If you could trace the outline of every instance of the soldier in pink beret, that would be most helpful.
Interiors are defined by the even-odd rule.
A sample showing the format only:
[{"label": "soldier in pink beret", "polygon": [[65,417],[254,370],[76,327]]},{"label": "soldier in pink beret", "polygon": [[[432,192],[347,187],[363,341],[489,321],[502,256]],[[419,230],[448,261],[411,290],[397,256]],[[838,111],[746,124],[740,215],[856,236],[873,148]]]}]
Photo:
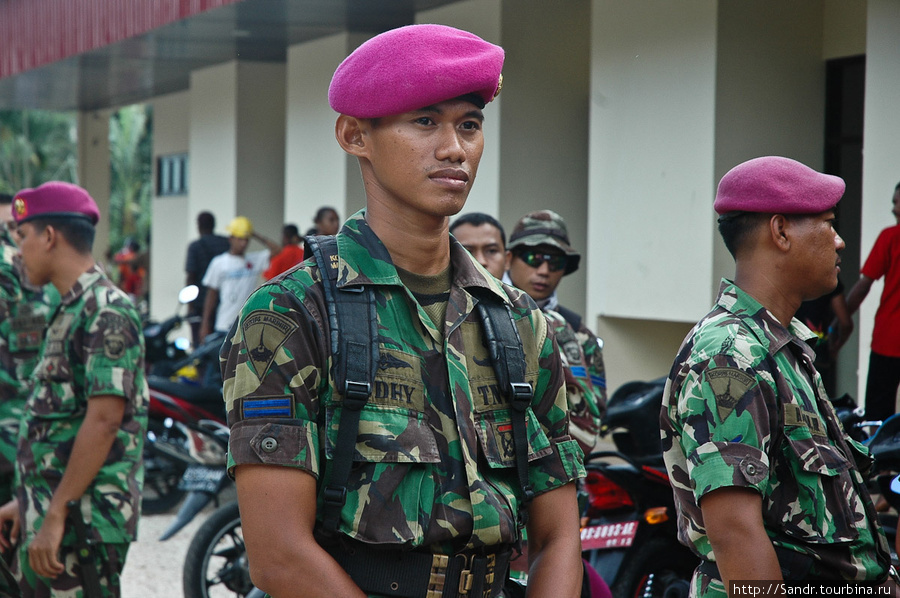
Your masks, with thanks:
[{"label": "soldier in pink beret", "polygon": [[[252,581],[273,596],[493,597],[503,595],[509,565],[527,530],[530,566],[529,595],[573,598],[581,594],[582,568],[575,480],[584,475],[581,451],[567,431],[567,408],[560,357],[543,315],[525,294],[494,279],[448,232],[449,218],[462,210],[475,179],[484,146],[484,110],[500,90],[504,50],[470,33],[441,25],[415,25],[384,32],[361,45],[336,69],[328,96],[337,113],[335,136],[342,150],[359,161],[367,207],[352,216],[334,237],[320,236],[309,244],[315,258],[263,285],[248,299],[223,349],[226,410],[231,428],[229,464],[236,481]],[[488,351],[486,318],[502,330],[508,361]],[[355,325],[340,324],[342,305],[352,300],[367,307]],[[370,362],[378,365],[351,379],[349,372]],[[509,366],[508,383],[501,383],[500,368]]]},{"label": "soldier in pink beret", "polygon": [[130,543],[136,539],[143,477],[142,447],[147,425],[148,390],[144,376],[144,349],[140,317],[129,297],[111,282],[93,260],[92,249],[99,208],[86,190],[68,182],[51,182],[16,193],[12,207],[19,249],[26,274],[32,285],[53,284],[62,299],[49,324],[33,376],[34,386],[25,405],[16,456],[17,497],[0,508],[0,530],[10,521],[9,535],[0,535],[0,547],[5,552],[16,545],[13,569],[23,597],[70,595],[117,597],[121,595],[120,578]]},{"label": "soldier in pink beret", "polygon": [[664,459],[675,493],[679,538],[702,560],[692,577],[691,596],[721,598],[735,594],[734,581],[845,581],[882,583],[884,595],[898,595],[890,552],[862,472],[870,465],[868,451],[846,434],[835,414],[815,365],[814,334],[794,316],[802,303],[835,290],[844,242],[834,228],[835,208],[844,191],[844,181],[787,158],[768,155],[736,165],[720,180],[714,204],[722,237],[735,262],[735,279],[722,281],[716,304],[686,337],[671,369],[665,391],[660,421]]}]

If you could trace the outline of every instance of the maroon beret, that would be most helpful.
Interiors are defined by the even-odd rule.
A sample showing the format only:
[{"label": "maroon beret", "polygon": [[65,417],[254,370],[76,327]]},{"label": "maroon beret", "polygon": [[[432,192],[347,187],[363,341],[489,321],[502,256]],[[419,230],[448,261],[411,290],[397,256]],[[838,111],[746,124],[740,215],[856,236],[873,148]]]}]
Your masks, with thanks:
[{"label": "maroon beret", "polygon": [[406,26],[385,32],[366,41],[347,57],[336,69],[329,88],[329,102],[334,111],[359,118],[377,118],[418,109],[451,99],[472,94],[487,104],[499,93],[504,52],[500,47],[490,43],[471,33],[443,25],[424,24]]},{"label": "maroon beret", "polygon": [[94,225],[99,221],[99,211],[95,202],[86,190],[76,185],[64,182],[52,181],[43,184],[35,188],[25,189],[16,194],[13,204],[13,215],[17,223],[22,223],[40,217],[75,217],[88,219]]},{"label": "maroon beret", "polygon": [[736,211],[790,214],[817,214],[834,208],[844,193],[846,183],[839,177],[820,173],[792,159],[775,156],[767,156],[753,159],[737,165],[724,175],[719,183],[714,204],[715,211],[720,214]]}]

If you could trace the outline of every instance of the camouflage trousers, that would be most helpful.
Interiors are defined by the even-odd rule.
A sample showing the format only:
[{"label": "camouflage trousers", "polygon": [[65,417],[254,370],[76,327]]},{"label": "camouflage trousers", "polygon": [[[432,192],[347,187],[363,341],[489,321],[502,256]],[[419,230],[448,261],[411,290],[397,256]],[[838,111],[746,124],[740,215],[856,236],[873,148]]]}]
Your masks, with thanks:
[{"label": "camouflage trousers", "polygon": [[94,550],[102,593],[102,597],[86,595],[82,586],[81,566],[73,547],[63,546],[60,550],[60,559],[66,570],[55,579],[39,576],[30,568],[26,547],[20,546],[12,567],[12,571],[19,583],[22,598],[120,598],[121,594],[121,575],[130,543],[102,543],[95,545]]}]

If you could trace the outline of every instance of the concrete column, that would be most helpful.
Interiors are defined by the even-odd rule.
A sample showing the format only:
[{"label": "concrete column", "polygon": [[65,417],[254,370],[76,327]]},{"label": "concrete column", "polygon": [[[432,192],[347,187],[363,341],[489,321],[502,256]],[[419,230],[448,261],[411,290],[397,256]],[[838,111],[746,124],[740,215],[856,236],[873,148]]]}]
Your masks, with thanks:
[{"label": "concrete column", "polygon": [[[196,71],[191,75],[189,140],[190,144],[190,183],[189,217],[192,222],[200,211],[208,210],[214,213],[221,227],[237,215],[249,216],[258,231],[277,240],[284,222],[285,102],[284,66],[279,64],[238,62],[231,62]],[[251,245],[251,250],[257,249],[259,245]]]},{"label": "concrete column", "polygon": [[592,322],[596,312],[585,313],[587,272],[603,247],[602,240],[588,236],[588,204],[589,96],[591,45],[591,4],[589,0],[571,0],[562,10],[540,0],[508,0],[503,3],[501,19],[502,44],[506,51],[501,122],[502,161],[500,165],[500,220],[509,231],[520,217],[529,211],[547,208],[555,210],[566,220],[572,245],[582,252],[581,268],[564,279],[559,288],[560,303],[586,316],[586,321]]},{"label": "concrete column", "polygon": [[[900,91],[900,49],[896,42],[896,33],[900,28],[900,4],[893,0],[870,0],[868,4],[866,66],[863,185],[862,204],[862,230],[859,263],[863,264],[881,230],[896,223],[889,211],[894,187],[900,179],[900,167],[897,160],[896,141],[900,132],[900,122],[897,118],[896,96]],[[859,366],[858,399],[861,404],[864,400],[871,339],[875,314],[883,288],[883,280],[875,282],[861,307],[858,318]]]},{"label": "concrete column", "polygon": [[103,260],[109,244],[110,223],[109,218],[111,177],[110,168],[109,129],[110,109],[79,113],[77,118],[78,128],[78,168],[79,184],[91,194],[98,206],[101,216],[96,228],[93,255],[99,261]]},{"label": "concrete column", "polygon": [[[150,296],[151,318],[163,319],[172,315],[178,306],[177,294],[185,282],[184,268],[187,244],[197,236],[195,221],[197,216],[191,217],[189,195],[160,197],[155,195],[152,201],[152,223],[150,245]],[[154,182],[156,178],[157,159],[161,156],[186,153],[189,149],[190,111],[190,93],[184,92],[156,98],[151,102],[154,117],[153,152]]]},{"label": "concrete column", "polygon": [[[337,210],[342,220],[348,216],[347,198],[348,194],[347,179],[351,164],[335,140],[334,127],[337,115],[328,104],[327,92],[334,70],[347,55],[351,35],[342,33],[288,48],[286,71],[286,96],[285,205],[285,220],[298,226],[302,234],[310,227],[316,210],[322,206],[331,206]],[[359,178],[358,169],[353,165],[352,174]]]}]

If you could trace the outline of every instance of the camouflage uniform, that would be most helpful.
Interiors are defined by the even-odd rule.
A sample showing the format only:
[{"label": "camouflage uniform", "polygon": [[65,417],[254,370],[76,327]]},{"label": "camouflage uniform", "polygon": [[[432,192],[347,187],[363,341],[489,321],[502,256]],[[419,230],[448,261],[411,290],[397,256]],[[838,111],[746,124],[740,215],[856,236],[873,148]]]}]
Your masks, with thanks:
[{"label": "camouflage uniform", "polygon": [[600,339],[582,324],[576,331],[566,320],[563,315],[553,309],[543,310],[560,349],[561,358],[565,373],[570,420],[569,434],[577,440],[584,453],[591,452],[599,439],[601,420],[605,415],[607,400],[605,370]]},{"label": "camouflage uniform", "polygon": [[12,480],[14,476],[16,441],[22,410],[20,395],[21,388],[17,378],[16,365],[11,344],[11,318],[16,305],[21,300],[21,289],[14,263],[17,248],[10,238],[7,230],[4,225],[0,231],[0,504],[7,502],[12,498]]},{"label": "camouflage uniform", "polygon": [[[35,589],[35,595],[45,595],[47,580],[36,577],[28,565],[27,547],[41,525],[44,514],[65,470],[74,441],[84,417],[90,397],[104,395],[121,396],[126,402],[125,414],[108,458],[81,499],[81,511],[92,539],[100,545],[97,560],[105,595],[118,595],[118,581],[128,544],[136,538],[143,474],[142,451],[147,422],[148,392],[144,374],[144,350],[139,316],[130,300],[96,266],[80,276],[73,288],[61,300],[61,305],[49,327],[35,376],[35,387],[25,406],[25,417],[19,437],[17,464],[18,497],[22,535],[19,551],[20,580],[24,593]],[[62,541],[61,559],[67,559],[67,572],[52,582],[54,589],[66,591],[57,595],[76,597],[80,578],[71,558],[74,533],[68,525]]]},{"label": "camouflage uniform", "polygon": [[[354,461],[338,531],[364,543],[392,545],[439,554],[486,547],[507,548],[518,540],[517,515],[523,499],[512,448],[510,406],[499,392],[470,289],[494,293],[510,305],[527,356],[526,379],[536,391],[527,415],[529,478],[537,493],[549,491],[583,476],[582,453],[567,433],[566,402],[558,351],[542,316],[525,294],[503,285],[487,273],[455,240],[451,240],[452,281],[443,330],[437,330],[426,312],[402,283],[386,249],[365,222],[363,210],[349,219],[338,235],[338,286],[362,283],[374,287],[378,323],[380,359],[376,369],[374,391],[362,412]],[[248,299],[223,351],[224,394],[231,428],[228,471],[241,464],[270,464],[303,469],[317,477],[330,468],[343,398],[332,385],[329,328],[319,269],[309,261],[262,286]]]},{"label": "camouflage uniform", "polygon": [[30,392],[32,379],[47,323],[59,300],[59,295],[53,286],[48,284],[42,289],[30,285],[22,270],[16,247],[7,231],[4,227],[0,232],[0,339],[0,504],[6,503],[14,497],[13,484],[17,441],[24,404]]},{"label": "camouflage uniform", "polygon": [[[813,366],[814,353],[807,343],[816,337],[795,318],[788,329],[754,299],[730,282],[723,281],[716,307],[689,334],[676,359],[667,384],[661,418],[663,452],[675,491],[680,539],[703,559],[714,560],[698,503],[706,493],[724,487],[752,488],[762,495],[764,527],[776,547],[814,556],[813,577],[853,580],[885,580],[890,554],[862,476],[871,463],[866,449],[844,434]],[[721,581],[696,571],[692,583],[693,596],[726,596]]]}]

